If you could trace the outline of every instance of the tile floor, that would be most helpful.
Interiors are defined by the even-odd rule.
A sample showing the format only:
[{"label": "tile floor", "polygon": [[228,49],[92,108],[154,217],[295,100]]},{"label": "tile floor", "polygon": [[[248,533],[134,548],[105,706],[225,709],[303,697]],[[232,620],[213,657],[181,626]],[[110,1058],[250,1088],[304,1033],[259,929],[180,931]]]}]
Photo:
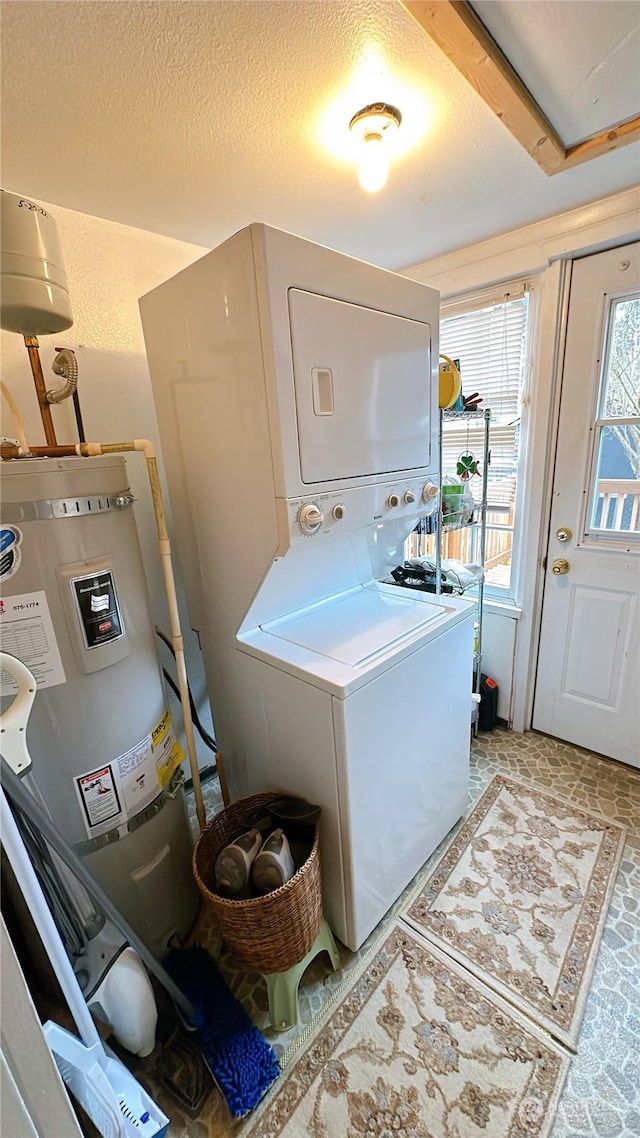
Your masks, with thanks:
[{"label": "tile floor", "polygon": [[[472,747],[470,805],[476,801],[493,775],[499,772],[531,781],[551,792],[627,826],[628,833],[582,1025],[577,1054],[573,1060],[550,1138],[640,1138],[640,772],[535,733],[517,734],[498,729],[478,736]],[[198,933],[217,958],[227,982],[281,1057],[297,1041],[300,1027],[279,1034],[269,1030],[265,984],[258,973],[246,974],[221,947],[214,928],[204,919]],[[324,954],[309,967],[300,987],[299,1008],[301,1024],[309,1023],[321,1010],[324,1004],[403,901],[411,886],[357,954],[341,949],[341,971],[329,973]],[[215,1138],[241,1134],[243,1125],[225,1120],[226,1112],[214,1093],[197,1121],[187,1121],[167,1096],[159,1102],[171,1117],[171,1138]],[[205,785],[206,808],[209,819],[221,806],[218,783],[213,779]],[[427,866],[438,858],[440,850],[434,852]]]}]

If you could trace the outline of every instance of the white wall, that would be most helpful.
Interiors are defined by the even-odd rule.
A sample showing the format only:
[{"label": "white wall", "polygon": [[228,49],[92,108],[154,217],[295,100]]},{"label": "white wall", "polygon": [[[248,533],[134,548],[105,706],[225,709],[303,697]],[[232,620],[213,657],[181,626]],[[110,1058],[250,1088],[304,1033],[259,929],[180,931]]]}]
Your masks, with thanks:
[{"label": "white wall", "polygon": [[498,717],[508,723],[512,722],[513,677],[515,650],[518,622],[516,618],[503,613],[485,611],[483,620],[482,647],[482,672],[493,678],[498,683]]},{"label": "white wall", "polygon": [[519,278],[534,276],[535,322],[529,384],[523,409],[523,436],[528,439],[523,459],[525,497],[519,559],[518,606],[501,608],[489,601],[483,632],[483,671],[489,671],[500,686],[498,713],[519,731],[530,727],[538,639],[542,586],[541,562],[545,552],[559,394],[569,278],[568,266],[571,259],[640,238],[640,190],[636,188],[561,214],[439,258],[407,268],[405,274],[439,289],[443,297],[462,295]]},{"label": "white wall", "polygon": [[[61,382],[50,370],[56,347],[70,347],[76,351],[79,368],[79,391],[87,439],[112,442],[146,437],[157,443],[159,439],[138,306],[138,298],[206,253],[203,248],[41,202],[56,221],[64,255],[75,324],[65,333],[40,338],[40,353],[47,386],[58,386]],[[168,618],[157,548],[155,525],[143,457],[135,454],[126,459],[130,483],[137,500],[135,509],[155,622],[168,629]],[[45,441],[26,349],[20,335],[1,331],[2,378],[17,399],[30,445],[43,445]],[[205,722],[210,725],[205,682],[195,635],[190,632],[183,602],[184,628],[190,682]],[[59,443],[78,441],[71,399],[51,410]],[[10,417],[3,405],[2,434],[13,435]],[[171,709],[178,727],[181,721],[177,704],[171,696]],[[198,745],[200,763],[211,760],[210,752]],[[171,672],[169,657],[160,646],[160,657]]]}]

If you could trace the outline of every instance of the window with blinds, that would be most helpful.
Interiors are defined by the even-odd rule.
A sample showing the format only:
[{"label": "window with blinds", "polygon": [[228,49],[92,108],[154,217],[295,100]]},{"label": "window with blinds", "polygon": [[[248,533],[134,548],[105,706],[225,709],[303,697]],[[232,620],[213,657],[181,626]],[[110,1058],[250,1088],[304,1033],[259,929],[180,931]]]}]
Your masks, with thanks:
[{"label": "window with blinds", "polygon": [[[491,408],[490,453],[485,568],[487,585],[509,595],[511,584],[514,530],[516,525],[516,507],[521,401],[525,373],[528,296],[523,286],[473,307],[467,302],[461,311],[456,304],[443,308],[440,330],[440,351],[459,361],[464,397],[477,393],[482,397],[481,407]],[[482,454],[482,424],[473,425],[457,420],[443,425],[443,476],[456,473],[456,463],[463,454]],[[476,534],[449,535],[447,540],[461,548],[443,549],[443,556],[456,556],[465,561],[474,562]],[[481,496],[481,478],[473,475],[468,483],[476,499]]]}]

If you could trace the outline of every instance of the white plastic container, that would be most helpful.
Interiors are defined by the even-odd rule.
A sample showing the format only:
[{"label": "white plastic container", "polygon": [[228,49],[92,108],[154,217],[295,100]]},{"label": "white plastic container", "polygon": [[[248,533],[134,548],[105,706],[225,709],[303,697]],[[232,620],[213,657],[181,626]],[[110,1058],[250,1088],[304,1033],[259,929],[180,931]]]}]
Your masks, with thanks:
[{"label": "white plastic container", "polygon": [[1,190],[1,251],[0,262],[1,284],[1,327],[7,330],[29,336],[52,334],[68,329],[74,323],[62,253],[55,220],[43,207],[19,195]]}]

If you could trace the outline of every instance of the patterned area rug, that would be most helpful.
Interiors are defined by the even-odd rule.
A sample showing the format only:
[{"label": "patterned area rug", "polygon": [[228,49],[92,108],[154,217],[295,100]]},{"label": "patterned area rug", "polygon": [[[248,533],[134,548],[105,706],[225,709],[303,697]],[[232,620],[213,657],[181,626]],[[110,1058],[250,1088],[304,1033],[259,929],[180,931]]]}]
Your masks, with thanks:
[{"label": "patterned area rug", "polygon": [[395,1133],[420,1138],[454,1135],[458,1138],[544,1138],[549,1133],[570,1059],[561,1048],[498,996],[492,993],[413,930],[397,922],[352,977],[330,1013],[305,1043],[303,1052],[289,1067],[264,1104],[239,1129],[244,1138],[339,1138],[382,1138]]},{"label": "patterned area rug", "polygon": [[424,935],[569,1047],[575,1048],[588,990],[625,836],[625,828],[513,779],[496,775],[431,874],[408,901],[401,917]]}]

